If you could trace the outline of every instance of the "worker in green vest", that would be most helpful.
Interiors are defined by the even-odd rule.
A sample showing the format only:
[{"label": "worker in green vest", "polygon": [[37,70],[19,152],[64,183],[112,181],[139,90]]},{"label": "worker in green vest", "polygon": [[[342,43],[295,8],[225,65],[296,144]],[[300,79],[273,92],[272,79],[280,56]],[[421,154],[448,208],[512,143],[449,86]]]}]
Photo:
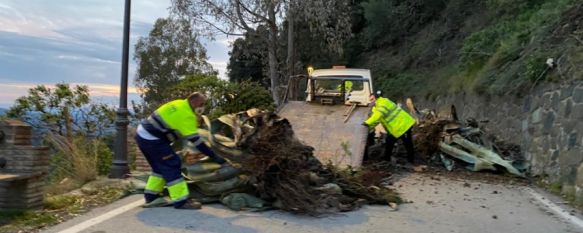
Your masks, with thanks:
[{"label": "worker in green vest", "polygon": [[399,140],[402,140],[407,152],[407,159],[410,163],[414,163],[414,146],[412,136],[412,128],[415,123],[415,119],[411,116],[398,105],[386,98],[380,97],[380,90],[375,94],[370,94],[369,101],[373,104],[372,115],[362,124],[370,128],[374,128],[377,124],[381,124],[387,132],[384,158],[390,160],[395,143]]},{"label": "worker in green vest", "polygon": [[182,99],[171,101],[161,106],[138,126],[136,134],[136,139],[138,146],[152,168],[152,173],[147,182],[145,189],[145,195],[146,203],[154,201],[162,192],[166,185],[175,209],[198,209],[202,207],[200,203],[189,200],[189,191],[186,183],[181,174],[181,159],[171,147],[171,143],[179,139],[186,139],[192,142],[198,150],[217,163],[226,165],[226,160],[215,154],[203,141],[198,132],[198,119],[197,112],[203,112],[206,98],[202,93],[195,92],[186,99]]},{"label": "worker in green vest", "polygon": [[[349,80],[344,82],[345,92],[347,92],[347,93],[351,91],[353,86],[353,85],[352,81]],[[342,84],[339,84],[336,88],[337,91],[341,91],[342,89]]]}]

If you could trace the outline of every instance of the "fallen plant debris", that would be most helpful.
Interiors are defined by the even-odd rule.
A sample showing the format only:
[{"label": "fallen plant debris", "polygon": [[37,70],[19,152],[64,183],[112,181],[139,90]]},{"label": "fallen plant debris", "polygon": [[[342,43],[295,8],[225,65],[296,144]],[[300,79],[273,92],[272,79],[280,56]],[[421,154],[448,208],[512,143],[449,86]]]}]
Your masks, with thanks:
[{"label": "fallen plant debris", "polygon": [[474,119],[469,119],[464,123],[458,118],[455,106],[452,105],[449,113],[444,113],[438,114],[434,111],[426,109],[421,111],[417,110],[410,99],[407,99],[407,106],[412,113],[416,116],[417,123],[414,133],[414,139],[417,145],[419,151],[425,161],[432,161],[445,166],[447,170],[452,171],[457,164],[472,171],[480,171],[485,170],[501,172],[505,171],[514,175],[524,178],[527,168],[526,164],[521,156],[519,146],[502,141],[491,135],[486,135],[485,130],[479,125],[485,121],[479,122]]},{"label": "fallen plant debris", "polygon": [[[233,166],[220,168],[215,164],[200,158],[198,151],[188,144],[182,153],[185,157],[184,177],[190,181],[191,197],[205,203],[220,202],[235,210],[247,209],[260,210],[275,208],[295,213],[315,216],[358,209],[364,204],[384,204],[395,210],[402,201],[395,191],[386,187],[386,178],[391,176],[389,170],[373,165],[361,167],[357,170],[352,168],[340,169],[330,164],[322,164],[313,154],[314,149],[302,143],[295,135],[289,121],[271,112],[264,112],[253,109],[245,112],[223,116],[211,123],[205,116],[204,120],[209,129],[201,129],[199,133],[214,151],[230,161]],[[154,206],[169,205],[168,199],[155,202]]]}]

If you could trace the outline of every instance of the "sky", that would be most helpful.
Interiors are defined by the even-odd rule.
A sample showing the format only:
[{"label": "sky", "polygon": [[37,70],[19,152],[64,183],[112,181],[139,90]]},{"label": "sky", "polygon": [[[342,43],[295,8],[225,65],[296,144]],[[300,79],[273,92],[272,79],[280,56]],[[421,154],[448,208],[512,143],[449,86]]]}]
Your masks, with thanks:
[{"label": "sky", "polygon": [[[124,0],[1,0],[0,5],[0,107],[5,108],[11,106],[16,98],[26,95],[28,88],[42,84],[50,86],[60,82],[89,85],[94,100],[116,105],[118,101],[121,70]],[[139,37],[147,35],[157,18],[168,16],[169,0],[132,0],[130,61],[129,76],[130,81],[129,96],[130,100],[140,100],[132,81],[135,76],[136,64],[132,59],[134,46]],[[212,41],[204,41],[210,63],[218,70],[221,78],[225,78],[230,39],[225,37],[219,37]]]}]

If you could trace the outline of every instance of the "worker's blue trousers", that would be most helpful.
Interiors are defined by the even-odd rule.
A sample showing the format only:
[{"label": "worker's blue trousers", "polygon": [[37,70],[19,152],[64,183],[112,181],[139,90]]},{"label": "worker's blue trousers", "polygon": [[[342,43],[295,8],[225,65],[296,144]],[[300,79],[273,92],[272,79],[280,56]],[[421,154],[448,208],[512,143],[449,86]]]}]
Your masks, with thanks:
[{"label": "worker's blue trousers", "polygon": [[[174,151],[170,145],[169,141],[164,139],[156,140],[147,140],[142,138],[138,135],[136,135],[136,141],[141,151],[151,167],[153,172],[149,179],[146,187],[145,196],[146,202],[150,202],[159,197],[158,193],[163,190],[164,185],[167,185],[170,195],[174,202],[173,205],[178,208],[185,204],[187,196],[183,196],[188,194],[188,190],[183,190],[186,185],[181,174],[181,159]],[[173,189],[171,185],[184,182],[183,186],[177,192],[173,193]],[[157,179],[159,184],[155,184],[153,190],[148,190],[148,186],[152,185],[152,180],[156,181]],[[165,181],[165,183],[159,183]]]}]

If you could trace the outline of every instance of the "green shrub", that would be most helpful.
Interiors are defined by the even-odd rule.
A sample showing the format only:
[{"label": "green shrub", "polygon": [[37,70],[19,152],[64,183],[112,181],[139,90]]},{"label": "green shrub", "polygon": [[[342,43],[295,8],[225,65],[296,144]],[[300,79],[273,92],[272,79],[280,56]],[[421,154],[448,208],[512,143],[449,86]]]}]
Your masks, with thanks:
[{"label": "green shrub", "polygon": [[523,66],[523,72],[519,75],[523,78],[532,82],[536,82],[541,80],[544,76],[546,72],[548,65],[547,67],[546,61],[550,56],[546,55],[546,57],[544,53],[535,53],[528,56],[525,60]]},{"label": "green shrub", "polygon": [[184,98],[194,91],[198,91],[208,94],[208,99],[206,108],[208,112],[206,114],[213,119],[224,114],[233,113],[246,110],[250,108],[258,108],[268,110],[274,110],[274,103],[269,91],[259,84],[255,82],[230,82],[222,80],[215,76],[203,75],[188,76],[179,83],[173,90],[174,98]]}]

